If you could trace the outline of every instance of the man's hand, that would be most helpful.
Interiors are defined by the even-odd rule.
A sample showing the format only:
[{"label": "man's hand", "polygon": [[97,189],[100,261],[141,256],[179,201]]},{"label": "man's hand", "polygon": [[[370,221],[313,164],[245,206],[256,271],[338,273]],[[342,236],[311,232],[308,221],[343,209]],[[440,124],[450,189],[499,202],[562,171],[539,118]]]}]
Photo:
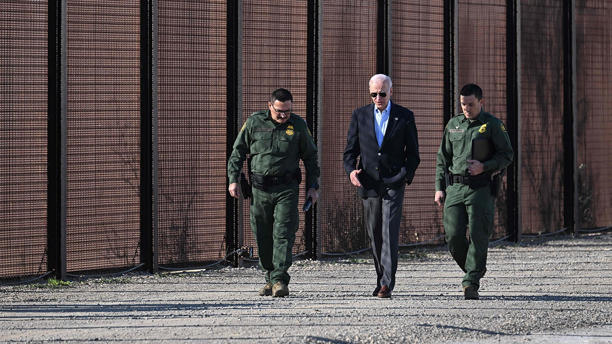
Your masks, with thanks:
[{"label": "man's hand", "polygon": [[238,184],[239,183],[231,183],[228,188],[228,190],[231,196],[235,198],[239,198],[240,196],[240,188]]},{"label": "man's hand", "polygon": [[442,206],[444,202],[445,195],[444,191],[436,191],[435,194],[434,202],[439,206]]},{"label": "man's hand", "polygon": [[319,194],[317,190],[313,188],[310,188],[307,192],[306,199],[308,199],[309,197],[313,200],[312,201],[313,206],[317,201],[319,197]]},{"label": "man's hand", "polygon": [[469,174],[474,176],[480,174],[484,172],[484,166],[480,161],[476,160],[467,160],[468,164],[469,164],[468,169]]},{"label": "man's hand", "polygon": [[362,172],[362,170],[360,169],[358,170],[353,170],[350,174],[350,180],[353,186],[360,187],[362,186],[359,180],[358,175],[358,174]]}]

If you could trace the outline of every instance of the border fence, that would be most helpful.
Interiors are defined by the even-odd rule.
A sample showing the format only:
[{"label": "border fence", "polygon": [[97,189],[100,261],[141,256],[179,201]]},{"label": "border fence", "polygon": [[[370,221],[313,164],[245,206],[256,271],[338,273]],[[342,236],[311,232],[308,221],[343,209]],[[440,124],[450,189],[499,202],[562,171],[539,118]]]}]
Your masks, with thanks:
[{"label": "border fence", "polygon": [[248,202],[233,199],[227,194],[226,161],[239,128],[250,113],[265,108],[268,95],[274,88],[285,87],[294,94],[294,111],[305,118],[318,144],[321,169],[321,198],[314,210],[301,216],[294,253],[312,258],[358,251],[368,247],[361,205],[343,170],[342,153],[352,109],[368,103],[367,85],[370,75],[383,72],[393,77],[394,101],[415,111],[422,161],[412,185],[407,188],[400,237],[402,246],[444,243],[440,209],[433,204],[435,157],[445,123],[458,111],[458,87],[472,81],[484,89],[485,108],[505,121],[515,152],[515,162],[508,168],[501,196],[498,200],[494,239],[520,241],[522,236],[610,229],[612,222],[612,63],[612,2],[603,0],[356,0],[206,1],[184,0],[8,0],[0,2],[0,279],[4,281],[52,275],[63,280],[72,275],[142,268],[152,272],[227,260],[237,265],[243,254],[258,256],[248,219]]}]

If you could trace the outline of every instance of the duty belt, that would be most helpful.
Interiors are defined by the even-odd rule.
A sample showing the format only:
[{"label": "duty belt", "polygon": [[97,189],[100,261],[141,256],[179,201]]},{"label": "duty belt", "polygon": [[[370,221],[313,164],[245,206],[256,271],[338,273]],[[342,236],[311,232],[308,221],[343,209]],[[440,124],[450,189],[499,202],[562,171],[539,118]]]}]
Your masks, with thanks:
[{"label": "duty belt", "polygon": [[470,181],[470,177],[468,176],[458,175],[454,175],[453,173],[452,178],[453,183],[459,183],[468,185]]},{"label": "duty belt", "polygon": [[456,183],[467,185],[471,188],[474,189],[480,188],[489,185],[491,180],[491,173],[484,173],[476,176],[472,176],[456,175],[452,174],[450,179],[451,185]]},{"label": "duty belt", "polygon": [[287,174],[289,175],[279,176],[265,176],[261,175],[260,177],[258,174],[256,178],[260,178],[261,179],[263,184],[270,185],[277,185],[289,183],[295,179],[293,175]]},{"label": "duty belt", "polygon": [[285,175],[275,176],[266,176],[253,173],[251,175],[251,179],[253,186],[259,189],[264,191],[273,186],[278,185],[284,185],[292,183],[293,181],[301,182],[301,172],[299,169],[296,171]]}]

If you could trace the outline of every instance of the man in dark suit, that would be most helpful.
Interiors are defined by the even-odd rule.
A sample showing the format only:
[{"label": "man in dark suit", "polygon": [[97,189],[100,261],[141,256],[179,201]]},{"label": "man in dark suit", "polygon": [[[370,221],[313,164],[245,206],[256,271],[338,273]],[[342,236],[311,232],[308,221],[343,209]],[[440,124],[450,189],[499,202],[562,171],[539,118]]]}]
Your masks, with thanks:
[{"label": "man in dark suit", "polygon": [[343,155],[344,167],[353,185],[359,188],[358,192],[363,201],[367,232],[371,241],[372,252],[377,274],[377,283],[373,295],[382,298],[389,298],[394,287],[398,258],[398,242],[405,185],[411,183],[420,161],[418,147],[418,139],[414,116],[411,111],[390,101],[392,93],[392,80],[384,74],[376,74],[369,80],[369,90],[373,103],[354,110],[348,131],[346,148]]}]

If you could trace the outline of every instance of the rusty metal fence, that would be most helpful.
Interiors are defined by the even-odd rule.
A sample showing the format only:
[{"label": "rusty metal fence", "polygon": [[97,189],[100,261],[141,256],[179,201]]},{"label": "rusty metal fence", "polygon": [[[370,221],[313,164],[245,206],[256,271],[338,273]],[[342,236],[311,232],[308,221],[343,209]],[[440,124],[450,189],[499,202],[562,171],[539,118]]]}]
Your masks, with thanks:
[{"label": "rusty metal fence", "polygon": [[301,215],[294,253],[312,258],[361,251],[368,247],[361,205],[342,168],[342,153],[352,109],[368,103],[367,86],[370,75],[381,72],[393,77],[393,100],[415,111],[422,161],[412,185],[407,188],[400,237],[402,246],[444,244],[440,209],[433,204],[435,157],[446,120],[458,112],[457,91],[461,85],[473,81],[484,89],[485,108],[506,122],[516,154],[497,202],[494,240],[520,241],[522,236],[609,229],[612,224],[612,177],[612,78],[612,3],[600,0],[553,1],[539,0],[251,1],[130,0],[126,1],[63,0],[59,1],[10,0],[0,2],[0,280],[11,281],[52,275],[59,278],[139,268],[155,271],[227,261],[236,264],[245,252],[258,257],[248,218],[249,204],[231,199],[226,191],[226,160],[238,130],[250,113],[264,108],[270,91],[283,86],[294,93],[294,111],[306,119],[318,143],[322,175],[320,202],[312,212]]}]

